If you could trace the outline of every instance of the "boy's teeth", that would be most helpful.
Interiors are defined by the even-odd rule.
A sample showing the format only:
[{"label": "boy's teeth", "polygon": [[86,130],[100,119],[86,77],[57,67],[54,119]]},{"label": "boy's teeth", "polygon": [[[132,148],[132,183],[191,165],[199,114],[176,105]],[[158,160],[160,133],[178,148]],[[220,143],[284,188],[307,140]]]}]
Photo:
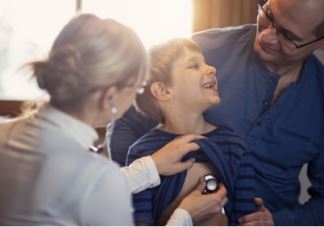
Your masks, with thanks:
[{"label": "boy's teeth", "polygon": [[207,88],[212,88],[212,84],[207,84],[202,87],[209,89]]}]

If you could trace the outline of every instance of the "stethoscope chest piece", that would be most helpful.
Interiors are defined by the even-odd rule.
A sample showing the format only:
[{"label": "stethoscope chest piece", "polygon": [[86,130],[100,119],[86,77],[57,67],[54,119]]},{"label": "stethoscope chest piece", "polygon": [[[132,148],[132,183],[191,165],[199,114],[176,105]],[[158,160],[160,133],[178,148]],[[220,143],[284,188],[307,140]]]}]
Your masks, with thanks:
[{"label": "stethoscope chest piece", "polygon": [[205,194],[213,193],[213,192],[217,191],[219,183],[218,179],[213,175],[212,174],[208,174],[204,176],[204,179],[206,183],[206,185],[202,193]]}]

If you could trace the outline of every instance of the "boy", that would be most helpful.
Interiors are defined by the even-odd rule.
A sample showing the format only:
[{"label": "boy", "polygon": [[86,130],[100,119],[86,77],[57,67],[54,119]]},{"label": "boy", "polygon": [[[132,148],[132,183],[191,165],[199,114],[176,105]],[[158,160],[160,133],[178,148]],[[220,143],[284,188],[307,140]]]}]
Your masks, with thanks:
[{"label": "boy", "polygon": [[[163,225],[181,199],[193,189],[201,176],[212,173],[227,187],[229,201],[225,207],[226,214],[230,224],[237,224],[238,217],[255,211],[254,201],[253,172],[251,161],[251,153],[246,151],[246,146],[243,140],[228,129],[223,127],[217,127],[205,121],[202,114],[206,109],[219,103],[220,99],[217,88],[216,69],[206,64],[199,48],[194,42],[188,39],[175,39],[152,48],[150,52],[151,56],[151,71],[144,93],[136,97],[136,104],[138,109],[151,118],[160,123],[157,127],[142,137],[130,148],[127,159],[127,165],[139,157],[148,155],[174,138],[181,135],[193,133],[202,135],[207,138],[197,141],[202,152],[192,154],[197,161],[190,170],[168,177],[162,177],[160,186],[145,191],[134,195],[133,199],[135,210],[135,220],[137,224],[150,225],[154,224]],[[204,222],[194,224],[201,225],[226,225],[226,218],[219,216],[207,218]]]}]

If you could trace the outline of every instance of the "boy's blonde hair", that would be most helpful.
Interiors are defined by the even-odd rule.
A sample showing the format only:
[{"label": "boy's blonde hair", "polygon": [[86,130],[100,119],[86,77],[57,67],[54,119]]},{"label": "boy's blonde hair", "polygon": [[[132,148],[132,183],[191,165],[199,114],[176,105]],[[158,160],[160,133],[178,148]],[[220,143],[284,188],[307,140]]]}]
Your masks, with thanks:
[{"label": "boy's blonde hair", "polygon": [[164,123],[164,117],[162,113],[158,102],[151,92],[150,88],[152,84],[156,82],[160,82],[168,86],[172,84],[171,77],[172,69],[176,60],[182,57],[185,47],[191,51],[202,53],[200,49],[196,43],[190,39],[173,39],[159,45],[153,46],[150,50],[150,57],[151,61],[150,68],[150,72],[147,79],[147,83],[143,93],[136,96],[135,101],[135,107],[147,116],[160,123]]}]

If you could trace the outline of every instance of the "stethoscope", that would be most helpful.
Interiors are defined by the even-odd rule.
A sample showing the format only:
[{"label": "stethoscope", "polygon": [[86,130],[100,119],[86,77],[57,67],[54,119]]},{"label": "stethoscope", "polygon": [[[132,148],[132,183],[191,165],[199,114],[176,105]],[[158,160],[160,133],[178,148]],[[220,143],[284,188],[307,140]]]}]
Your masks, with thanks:
[{"label": "stethoscope", "polygon": [[[95,153],[100,154],[104,151],[107,146],[107,136],[110,136],[111,134],[111,130],[109,130],[106,135],[104,140],[103,143],[100,144],[96,146],[93,145],[89,147],[89,151]],[[110,152],[107,149],[108,154],[108,158],[112,157],[111,156]],[[108,127],[110,127],[112,126],[109,125],[108,125],[107,130],[108,129],[109,129]]]},{"label": "stethoscope", "polygon": [[89,149],[90,152],[98,153],[99,154],[103,152],[105,147],[105,145],[103,144],[96,146],[90,146]]},{"label": "stethoscope", "polygon": [[109,97],[108,101],[109,105],[111,108],[111,114],[112,118],[110,122],[107,126],[106,129],[106,133],[105,138],[103,143],[97,146],[90,146],[89,149],[90,152],[98,153],[98,154],[102,153],[105,149],[107,146],[108,157],[111,160],[112,155],[111,157],[110,149],[108,149],[108,147],[110,147],[108,143],[107,145],[107,141],[110,142],[109,139],[106,138],[111,138],[112,133],[114,128],[115,122],[116,121],[117,109],[112,100],[112,97]]},{"label": "stethoscope", "polygon": [[205,174],[207,175],[203,175],[205,176],[203,177],[206,183],[205,187],[202,193],[203,194],[207,194],[212,193],[216,191],[217,191],[219,184],[219,182],[217,178],[212,174]]},{"label": "stethoscope", "polygon": [[[206,183],[205,187],[202,193],[203,194],[207,194],[212,193],[217,191],[219,187],[219,181],[216,177],[215,175],[211,174],[205,174],[207,175],[203,175],[205,176],[203,177]],[[222,213],[225,214],[225,211],[223,207],[222,208]]]},{"label": "stethoscope", "polygon": [[[113,116],[113,117],[110,123],[107,125],[105,138],[103,143],[96,146],[93,146],[93,145],[89,147],[89,151],[91,152],[98,153],[98,154],[102,153],[105,149],[107,147],[109,147],[109,145],[107,146],[107,138],[110,138],[112,134],[115,123],[115,115],[117,112],[116,108],[114,106],[111,111]],[[111,154],[108,148],[107,148],[108,156],[109,159],[111,159]],[[110,105],[112,105],[111,103]]]}]

